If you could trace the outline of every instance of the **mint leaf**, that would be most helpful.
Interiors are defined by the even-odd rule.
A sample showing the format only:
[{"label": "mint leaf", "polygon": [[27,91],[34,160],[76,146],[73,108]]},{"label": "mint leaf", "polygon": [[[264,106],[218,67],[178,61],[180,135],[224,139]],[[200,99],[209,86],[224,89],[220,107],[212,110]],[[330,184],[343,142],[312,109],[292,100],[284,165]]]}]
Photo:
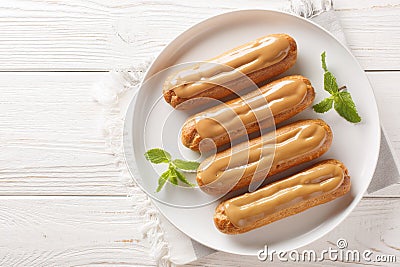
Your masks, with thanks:
[{"label": "mint leaf", "polygon": [[327,71],[324,74],[324,89],[331,94],[337,93],[338,91],[338,85],[335,77],[331,72]]},{"label": "mint leaf", "polygon": [[198,166],[199,168],[200,163],[195,161],[187,161],[179,159],[176,159],[172,161],[173,165],[179,169],[184,170],[197,170]]},{"label": "mint leaf", "polygon": [[330,110],[332,107],[334,101],[333,98],[329,97],[327,98],[326,98],[319,103],[313,106],[314,111],[318,113],[324,113]]},{"label": "mint leaf", "polygon": [[156,190],[156,192],[159,192],[163,187],[168,179],[170,175],[170,171],[169,169],[163,173],[159,178],[158,182],[158,186]]},{"label": "mint leaf", "polygon": [[321,55],[321,57],[322,67],[325,72],[329,72],[328,71],[326,63],[326,52],[324,51]]},{"label": "mint leaf", "polygon": [[341,116],[350,122],[355,123],[361,122],[361,118],[358,113],[354,102],[349,92],[343,91],[335,95],[335,100],[334,107],[335,109],[339,114]]},{"label": "mint leaf", "polygon": [[169,181],[173,184],[176,185],[178,185],[178,181],[176,171],[174,168],[171,168],[170,171]]},{"label": "mint leaf", "polygon": [[154,148],[147,151],[144,155],[146,159],[155,164],[163,163],[167,163],[170,161],[171,157],[171,156],[169,153],[162,149],[158,148]]},{"label": "mint leaf", "polygon": [[174,170],[176,175],[179,180],[186,184],[191,186],[191,187],[195,186],[193,184],[189,182],[183,174],[177,170]]}]

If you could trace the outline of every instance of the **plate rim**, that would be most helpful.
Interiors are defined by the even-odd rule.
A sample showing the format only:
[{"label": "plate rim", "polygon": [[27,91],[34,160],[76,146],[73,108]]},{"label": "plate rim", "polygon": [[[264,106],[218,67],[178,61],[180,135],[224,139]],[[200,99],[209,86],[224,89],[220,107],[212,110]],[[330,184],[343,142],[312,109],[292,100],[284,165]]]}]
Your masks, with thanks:
[{"label": "plate rim", "polygon": [[[249,12],[271,12],[281,15],[293,17],[315,26],[327,34],[343,47],[356,63],[359,69],[362,70],[364,77],[368,83],[372,93],[374,105],[373,104],[377,118],[379,127],[376,128],[377,142],[374,148],[376,152],[373,161],[371,174],[365,186],[359,191],[363,192],[355,196],[353,200],[343,213],[343,216],[325,230],[321,234],[307,240],[298,242],[300,244],[288,250],[294,250],[312,243],[318,239],[329,233],[345,220],[359,203],[367,190],[371,182],[378,163],[381,141],[381,136],[380,117],[375,94],[367,75],[357,59],[348,47],[336,38],[334,35],[318,24],[310,20],[282,10],[259,8],[261,9],[250,8],[252,9],[239,9],[220,13],[204,19],[190,26],[172,38],[165,47],[164,47],[158,52],[145,72],[136,92],[135,95],[130,104],[133,105],[132,112],[134,114],[136,104],[137,96],[143,86],[144,82],[163,70],[154,72],[155,65],[160,58],[171,45],[192,30],[202,24],[211,20],[236,13]],[[195,240],[203,245],[216,250],[239,255],[256,256],[256,253],[239,253],[235,251],[218,248],[200,241],[188,235],[177,227],[174,222],[170,220],[163,210],[158,206],[163,204],[146,193],[150,198],[155,200],[153,202],[157,208],[158,211],[173,225],[181,232],[186,235],[191,239]],[[128,170],[131,176],[134,177],[134,173],[129,166]],[[124,154],[125,161],[127,162],[125,151]]]}]

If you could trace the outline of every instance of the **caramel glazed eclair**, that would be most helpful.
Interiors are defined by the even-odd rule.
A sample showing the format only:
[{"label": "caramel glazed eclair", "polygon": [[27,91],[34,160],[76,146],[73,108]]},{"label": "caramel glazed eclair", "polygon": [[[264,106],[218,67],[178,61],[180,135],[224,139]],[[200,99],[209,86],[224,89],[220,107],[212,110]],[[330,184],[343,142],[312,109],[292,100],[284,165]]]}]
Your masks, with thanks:
[{"label": "caramel glazed eclair", "polygon": [[[277,124],[296,115],[311,105],[315,97],[315,92],[309,80],[303,76],[298,75],[294,76],[288,76],[270,83],[262,87],[258,90],[251,92],[241,97],[216,106],[194,115],[187,120],[183,126],[181,132],[181,139],[183,144],[187,147],[198,152],[200,142],[207,138],[211,138],[216,147],[229,143],[234,139],[257,131],[261,128],[270,127],[273,123]],[[271,112],[273,117],[274,120],[271,119]]]},{"label": "caramel glazed eclair", "polygon": [[286,217],[297,214],[310,208],[333,200],[346,194],[350,190],[351,184],[347,169],[342,163],[336,160],[326,160],[308,169],[289,177],[273,183],[255,191],[227,200],[218,205],[215,211],[214,222],[218,230],[227,234],[237,234],[246,232],[268,224]]},{"label": "caramel glazed eclair", "polygon": [[262,180],[297,165],[317,158],[326,152],[329,148],[332,142],[332,132],[329,126],[323,120],[305,120],[296,122],[282,127],[276,130],[275,135],[267,134],[251,140],[247,143],[241,143],[206,159],[199,166],[196,179],[198,184],[202,190],[210,194],[221,194],[248,186],[252,180]]},{"label": "caramel glazed eclair", "polygon": [[295,40],[287,34],[272,34],[257,39],[253,41],[228,51],[216,57],[201,63],[195,64],[187,68],[185,68],[169,76],[163,84],[163,94],[166,102],[175,107],[186,101],[184,108],[190,107],[193,102],[196,98],[204,97],[216,99],[220,99],[249,86],[249,80],[257,84],[282,73],[294,65],[297,58],[297,46]]}]

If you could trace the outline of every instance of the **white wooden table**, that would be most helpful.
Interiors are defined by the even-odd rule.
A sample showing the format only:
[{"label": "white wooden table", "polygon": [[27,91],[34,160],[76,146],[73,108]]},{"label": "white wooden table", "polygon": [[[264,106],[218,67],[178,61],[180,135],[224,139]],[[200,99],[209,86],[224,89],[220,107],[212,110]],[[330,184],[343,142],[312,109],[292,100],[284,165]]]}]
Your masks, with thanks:
[{"label": "white wooden table", "polygon": [[[140,218],[133,213],[133,203],[126,197],[127,187],[119,179],[120,168],[115,164],[115,156],[105,150],[102,129],[102,108],[91,100],[91,85],[112,68],[126,68],[156,53],[175,36],[191,25],[215,14],[241,8],[265,8],[281,5],[282,1],[248,0],[220,1],[136,0],[1,0],[0,5],[0,244],[0,266],[25,265],[32,266],[47,265],[60,266],[83,265],[154,265],[147,243],[140,240],[139,227]],[[340,18],[350,47],[367,73],[376,94],[383,124],[386,128],[398,155],[400,155],[400,52],[400,0],[345,1],[339,0],[334,5]],[[370,249],[378,253],[398,255],[396,260],[400,263],[400,183],[372,195],[366,195],[352,214],[336,229],[306,248],[325,249],[341,237],[346,238],[351,249]],[[253,257],[240,257],[217,252],[191,265],[196,266],[233,265],[238,266],[265,265]]]}]

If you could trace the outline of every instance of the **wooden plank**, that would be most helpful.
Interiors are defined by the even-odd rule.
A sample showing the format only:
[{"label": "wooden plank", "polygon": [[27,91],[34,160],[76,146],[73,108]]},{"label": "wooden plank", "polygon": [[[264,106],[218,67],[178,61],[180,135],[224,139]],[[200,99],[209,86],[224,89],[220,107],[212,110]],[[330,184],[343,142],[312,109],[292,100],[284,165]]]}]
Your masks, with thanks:
[{"label": "wooden plank", "polygon": [[147,242],[142,241],[139,230],[142,220],[138,214],[134,212],[132,204],[128,198],[80,198],[50,197],[40,198],[33,197],[0,199],[0,266],[78,266],[100,264],[100,265],[125,266],[136,264],[142,266],[151,266],[155,264],[149,253],[149,248]]},{"label": "wooden plank", "polygon": [[101,73],[0,73],[0,86],[2,90],[0,101],[0,159],[0,195],[86,195],[127,195],[126,185],[119,178],[120,168],[111,152],[106,150],[104,134],[102,129],[104,121],[102,107],[96,104],[91,97],[91,89],[94,83],[105,74]]},{"label": "wooden plank", "polygon": [[335,9],[340,10],[364,9],[377,8],[389,8],[399,6],[400,2],[399,0],[387,0],[383,1],[379,0],[357,0],[347,1],[339,0],[335,0],[333,1],[334,7]]},{"label": "wooden plank", "polygon": [[[127,68],[157,53],[172,39],[190,26],[204,19],[224,12],[246,8],[273,8],[288,7],[288,1],[237,0],[233,1],[213,0],[189,2],[185,1],[143,0],[138,1],[124,0],[116,1],[96,0],[92,1],[78,0],[69,1],[31,0],[20,0],[16,1],[2,1],[0,5],[0,70],[107,70],[115,68]],[[365,69],[400,69],[398,51],[400,44],[400,30],[398,26],[398,17],[400,13],[399,1],[390,0],[380,1],[350,1],[341,0],[334,3],[342,22],[349,45]]]},{"label": "wooden plank", "polygon": [[[104,112],[100,106],[91,99],[91,91],[92,85],[106,74],[102,73],[0,73],[0,87],[2,91],[0,101],[0,175],[0,195],[127,195],[126,181],[120,181],[121,166],[118,166],[114,155],[106,149],[102,127],[104,118]],[[400,82],[398,72],[367,73],[377,96],[380,108],[382,120],[387,129],[398,155],[400,155],[400,121],[396,119],[400,116],[398,105],[400,94],[396,87]],[[384,193],[378,192],[377,196],[400,196],[400,186],[397,185]]]},{"label": "wooden plank", "polygon": [[[142,241],[139,229],[143,223],[141,216],[134,212],[132,199],[121,197],[2,197],[0,203],[0,266],[73,266],[92,265],[97,264],[119,266],[153,266],[155,263],[149,255],[149,248],[147,243]],[[345,221],[328,235],[311,244],[303,249],[314,249],[318,252],[329,247],[334,247],[338,238],[345,238],[349,245],[349,249],[369,249],[374,251],[374,255],[381,254],[392,254],[400,257],[400,226],[398,222],[400,218],[397,208],[400,203],[400,199],[364,199]],[[236,256],[224,253],[216,253],[196,262],[190,266],[225,266],[234,264],[234,266],[265,266],[266,262],[260,262],[254,257]],[[339,263],[327,262],[323,263],[334,267]],[[315,263],[310,266],[320,266]]]},{"label": "wooden plank", "polygon": [[397,58],[400,41],[400,32],[398,26],[398,17],[400,13],[400,6],[392,6],[386,7],[375,7],[368,9],[363,8],[339,11],[337,13],[344,31],[348,45],[355,56],[359,61],[363,68],[367,70],[400,70],[399,58]]}]

